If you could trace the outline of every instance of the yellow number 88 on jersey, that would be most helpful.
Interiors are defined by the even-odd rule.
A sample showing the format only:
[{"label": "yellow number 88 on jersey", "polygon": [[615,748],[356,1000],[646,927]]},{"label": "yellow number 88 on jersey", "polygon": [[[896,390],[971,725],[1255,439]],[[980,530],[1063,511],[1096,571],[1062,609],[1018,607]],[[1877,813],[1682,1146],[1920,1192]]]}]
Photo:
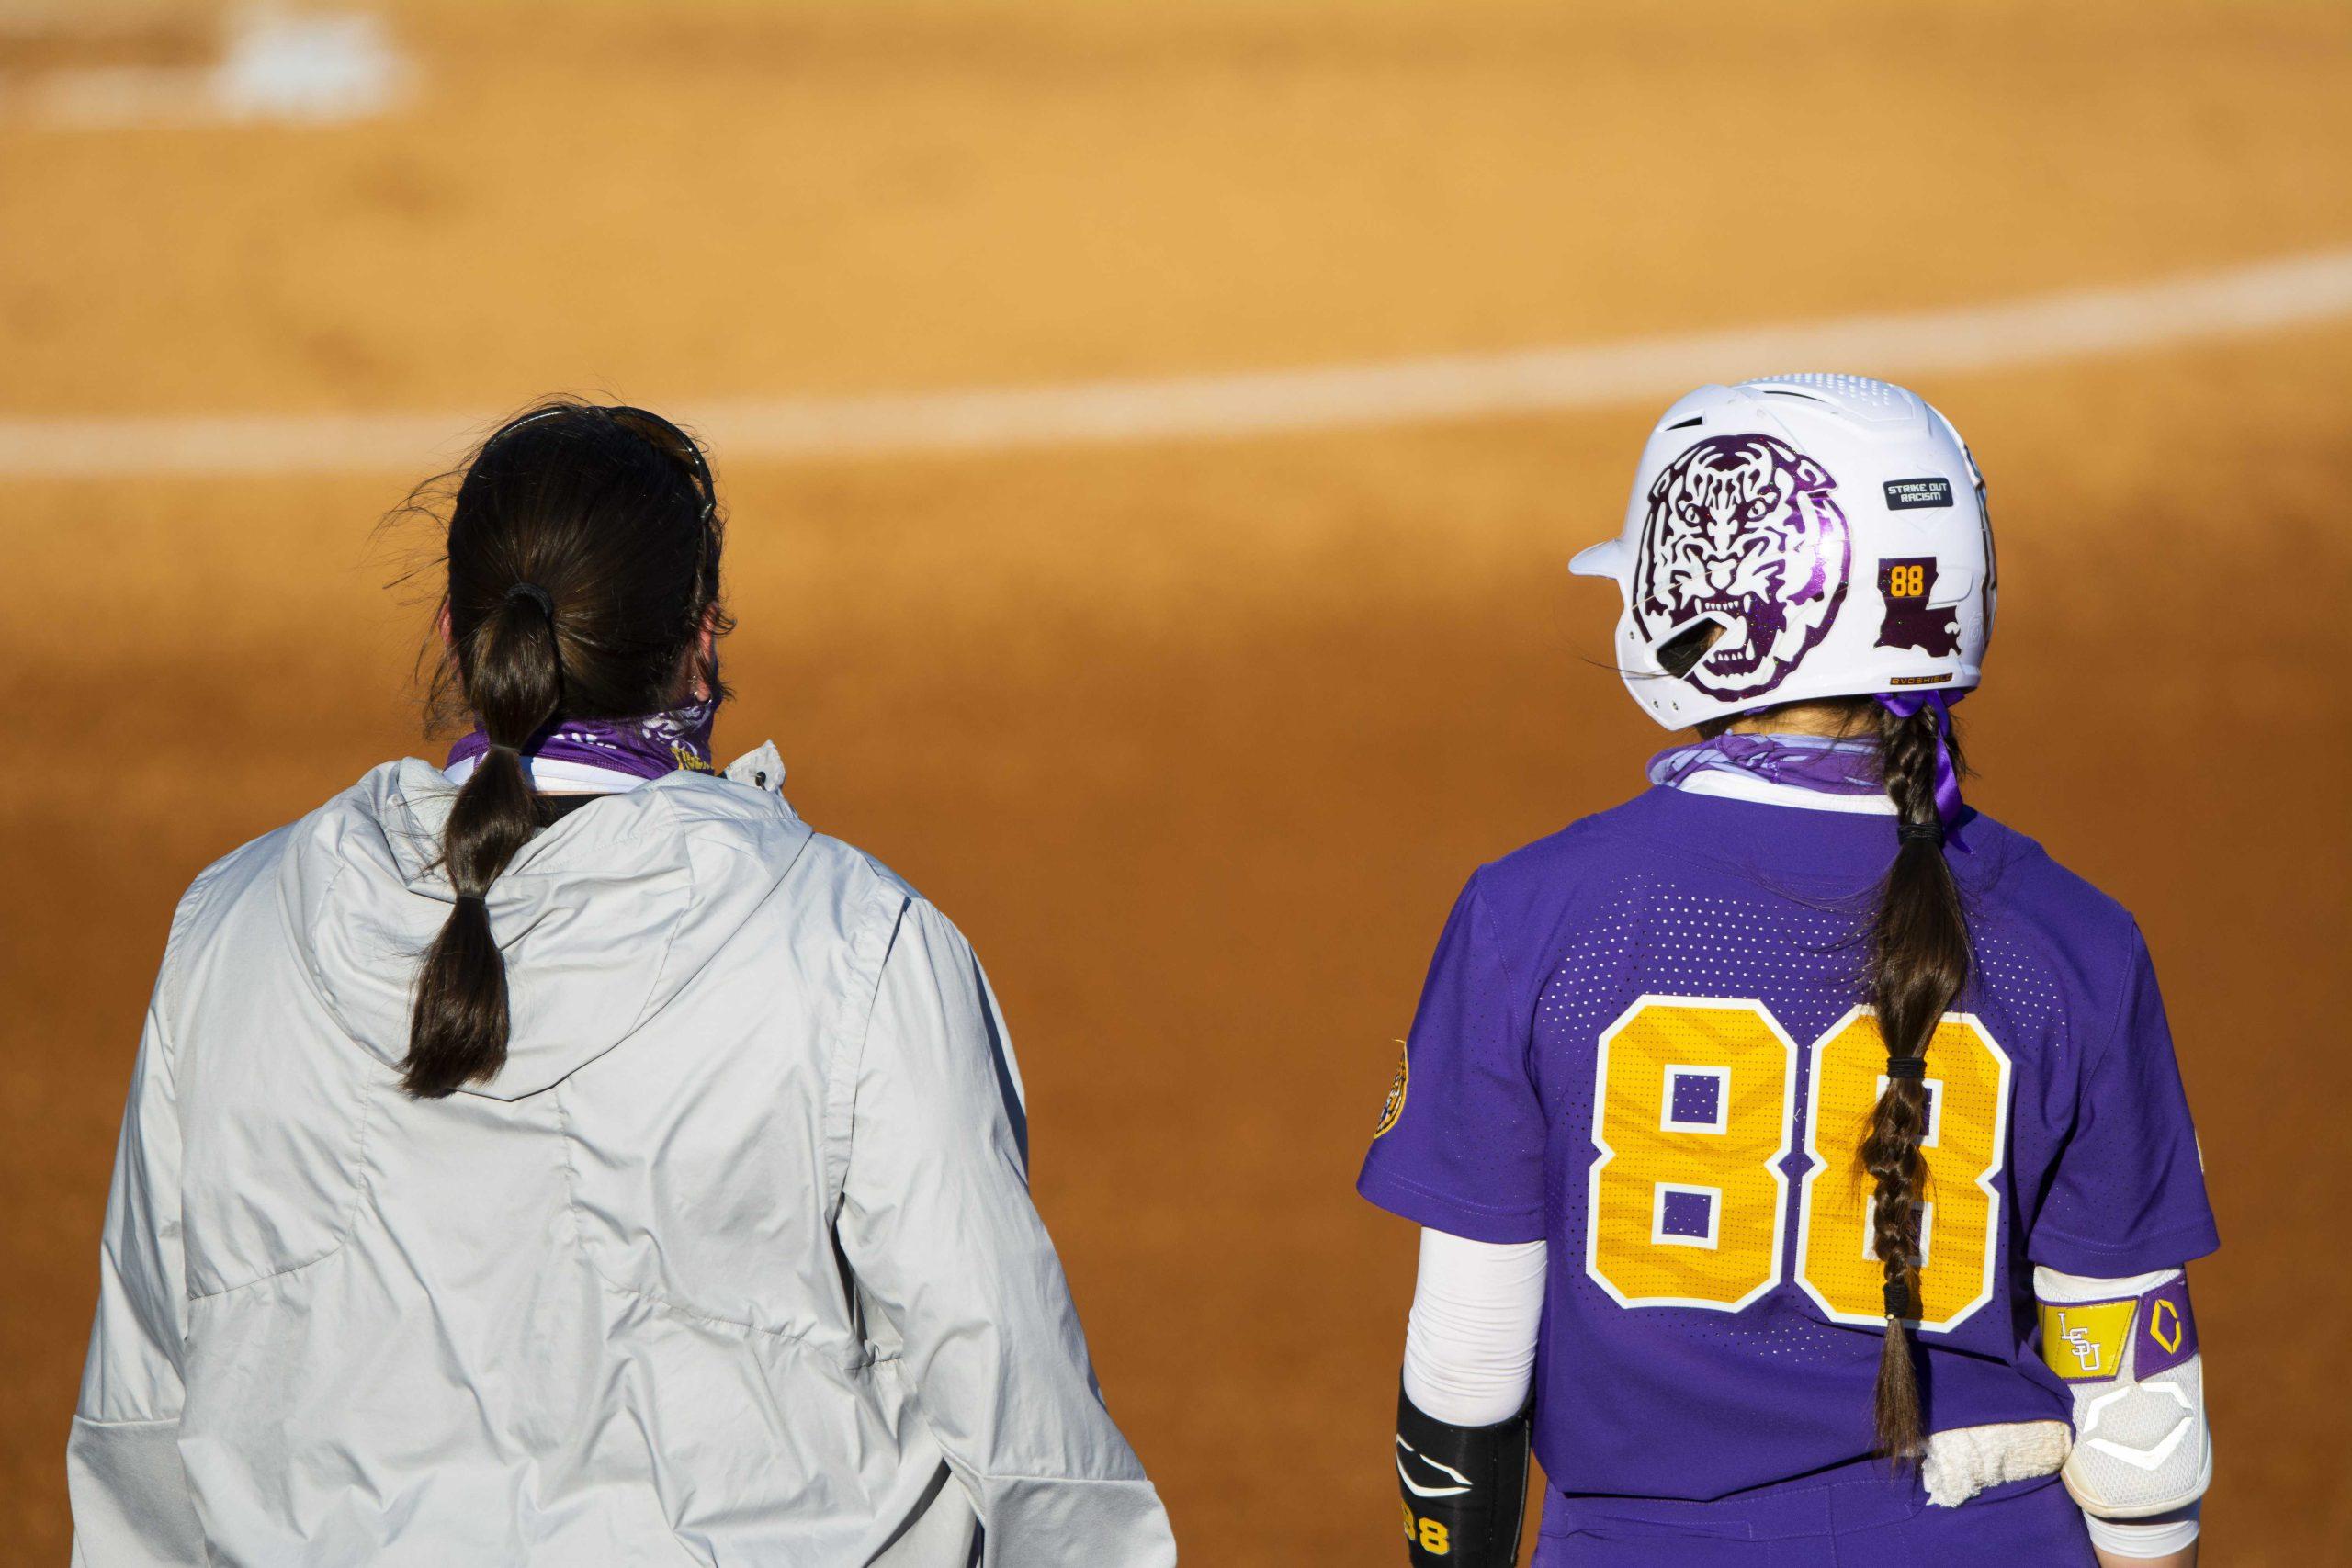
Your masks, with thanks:
[{"label": "yellow number 88 on jersey", "polygon": [[[1596,1070],[1585,1272],[1623,1306],[1740,1311],[1783,1282],[1792,1219],[1795,1280],[1833,1321],[1883,1322],[1883,1269],[1872,1249],[1871,1190],[1855,1156],[1884,1083],[1885,1049],[1872,1011],[1858,1007],[1802,1051],[1760,1001],[1645,996],[1601,1034]],[[2002,1204],[1996,1182],[2007,1146],[2010,1059],[1973,1016],[1951,1014],[1939,1022],[1928,1050],[1929,1128],[1921,1152],[1929,1171],[1922,1218],[1921,1328],[1952,1329],[1990,1300]],[[1802,1079],[1807,1168],[1793,1194],[1785,1165],[1793,1145]]]}]

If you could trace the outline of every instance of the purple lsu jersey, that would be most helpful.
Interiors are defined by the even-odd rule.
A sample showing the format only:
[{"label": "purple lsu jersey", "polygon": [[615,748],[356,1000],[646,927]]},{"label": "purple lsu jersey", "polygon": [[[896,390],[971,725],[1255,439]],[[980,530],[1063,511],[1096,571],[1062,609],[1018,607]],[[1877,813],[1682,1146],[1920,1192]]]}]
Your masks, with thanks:
[{"label": "purple lsu jersey", "polygon": [[[1554,1486],[1565,1492],[1704,1500],[1822,1471],[1870,1454],[1883,1279],[1870,1239],[1871,1189],[1856,1154],[1884,1079],[1885,1051],[1862,993],[1866,926],[1876,886],[1896,852],[1893,818],[1655,789],[1479,870],[1457,901],[1435,954],[1400,1071],[1358,1183],[1366,1199],[1420,1224],[1489,1243],[1548,1242],[1549,1272],[1535,1373],[1534,1447]],[[2070,1416],[2070,1398],[2036,1352],[2031,1266],[2105,1278],[2184,1264],[2219,1245],[2151,960],[2131,916],[2023,837],[1978,814],[1957,830],[1951,857],[1970,919],[1975,970],[1928,1050],[1929,1106],[1920,1302],[1921,1387],[1930,1429]]]}]

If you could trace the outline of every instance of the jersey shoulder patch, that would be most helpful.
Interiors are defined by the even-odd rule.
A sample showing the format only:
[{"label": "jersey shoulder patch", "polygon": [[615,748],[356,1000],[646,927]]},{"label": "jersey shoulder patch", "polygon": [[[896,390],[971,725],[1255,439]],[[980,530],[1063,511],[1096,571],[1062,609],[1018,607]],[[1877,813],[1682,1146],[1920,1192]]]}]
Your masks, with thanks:
[{"label": "jersey shoulder patch", "polygon": [[1396,1124],[1404,1110],[1408,1094],[1409,1077],[1409,1052],[1400,1041],[1400,1053],[1397,1068],[1385,1100],[1378,1122],[1374,1134],[1375,1139],[1390,1132]]}]

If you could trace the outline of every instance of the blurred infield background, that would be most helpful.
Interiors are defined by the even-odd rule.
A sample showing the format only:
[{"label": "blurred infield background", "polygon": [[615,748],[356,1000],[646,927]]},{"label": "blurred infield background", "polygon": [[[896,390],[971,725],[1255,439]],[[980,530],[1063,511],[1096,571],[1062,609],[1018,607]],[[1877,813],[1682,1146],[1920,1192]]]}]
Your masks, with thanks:
[{"label": "blurred infield background", "polygon": [[[745,403],[1348,365],[1918,311],[2153,282],[2352,246],[2352,7],[2302,3],[1551,6],[1481,1],[417,4],[333,12],[6,0],[0,13],[0,678],[17,738],[0,801],[0,1558],[64,1561],[63,1446],[95,1285],[96,1235],[137,1026],[175,896],[201,866],[424,740],[412,678],[430,605],[388,584],[432,547],[376,520],[505,412],[549,390],[605,392],[679,416]],[[1600,406],[1368,428],[900,452],[715,450],[730,525],[728,756],[775,737],[804,816],[881,855],[952,912],[990,964],[1031,1085],[1035,1189],[1069,1269],[1109,1400],[1166,1495],[1191,1562],[1347,1567],[1397,1561],[1388,1436],[1413,1238],[1349,1190],[1445,908],[1474,865],[1630,793],[1662,740],[1606,668],[1614,596],[1564,573],[1572,548],[1611,533],[1660,391]],[[2347,931],[2352,304],[2284,327],[2034,363],[1911,374],[1902,363],[1723,363],[1714,378],[1802,367],[1894,374],[1965,430],[1990,477],[2005,590],[1986,690],[1964,709],[1980,805],[2019,824],[2139,912],[2165,979],[2226,1244],[2197,1274],[2220,1452],[2206,1561],[2246,1567],[2334,1561],[2352,1538],[2352,1435],[2336,1371],[2352,1288],[2342,983]],[[328,416],[414,415],[415,449],[341,456]],[[141,459],[160,443],[242,453],[228,473]],[[287,419],[267,440],[192,419]]]}]

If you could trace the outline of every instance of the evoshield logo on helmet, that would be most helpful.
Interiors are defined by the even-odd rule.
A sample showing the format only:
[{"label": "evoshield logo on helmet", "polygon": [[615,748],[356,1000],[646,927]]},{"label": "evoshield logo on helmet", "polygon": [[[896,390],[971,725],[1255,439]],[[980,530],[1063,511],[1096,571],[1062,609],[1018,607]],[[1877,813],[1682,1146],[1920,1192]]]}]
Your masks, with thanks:
[{"label": "evoshield logo on helmet", "polygon": [[1743,699],[1773,690],[1827,633],[1846,596],[1850,561],[1849,523],[1831,497],[1837,482],[1823,466],[1781,439],[1759,433],[1706,438],[1687,449],[1659,474],[1649,493],[1630,603],[1637,627],[1654,648],[1703,620],[1723,627],[1708,652],[1688,670],[1690,684],[1719,699]]}]

